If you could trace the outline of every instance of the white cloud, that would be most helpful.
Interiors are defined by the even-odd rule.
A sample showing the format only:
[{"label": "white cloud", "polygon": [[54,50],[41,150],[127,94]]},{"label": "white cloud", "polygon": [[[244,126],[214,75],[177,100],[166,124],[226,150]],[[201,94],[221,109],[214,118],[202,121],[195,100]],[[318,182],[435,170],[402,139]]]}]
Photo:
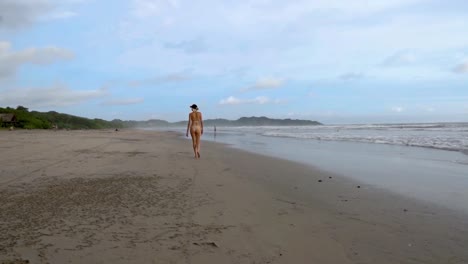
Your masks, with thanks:
[{"label": "white cloud", "polygon": [[33,1],[25,0],[2,0],[0,3],[0,29],[3,28],[12,29],[19,28],[30,25],[36,21],[40,16],[52,10],[52,6],[49,0],[37,0]]},{"label": "white cloud", "polygon": [[239,99],[235,97],[231,96],[225,99],[222,99],[219,103],[219,104],[224,105],[235,105],[242,104],[246,102],[246,100]]},{"label": "white cloud", "polygon": [[9,90],[5,90],[1,91],[2,95],[0,98],[0,105],[13,106],[22,105],[30,107],[56,107],[73,105],[85,102],[90,100],[104,97],[108,95],[107,89],[103,88],[92,90],[79,90],[71,89],[64,85],[55,85],[50,87],[36,88],[20,88]]},{"label": "white cloud", "polygon": [[175,0],[133,0],[133,8],[132,13],[136,16],[140,18],[145,18],[159,15],[169,8],[175,8],[179,7],[179,1]]},{"label": "white cloud", "polygon": [[195,54],[204,52],[208,50],[208,48],[203,39],[199,37],[195,39],[186,41],[174,42],[175,43],[170,42],[166,42],[164,45],[165,48],[170,49],[178,49],[183,51],[186,53],[191,54]]},{"label": "white cloud", "polygon": [[402,112],[406,110],[402,107],[400,106],[394,106],[396,107],[392,107],[391,110],[393,112],[401,113]]},{"label": "white cloud", "polygon": [[278,104],[284,102],[284,100],[280,100],[280,99],[273,100],[265,96],[260,96],[250,99],[243,99],[237,98],[233,96],[229,96],[228,98],[220,100],[219,104],[224,105],[233,105],[252,104],[271,104],[269,103]]},{"label": "white cloud", "polygon": [[432,107],[429,107],[425,108],[425,111],[430,112],[435,112],[436,110],[436,109]]},{"label": "white cloud", "polygon": [[104,101],[102,104],[105,105],[128,105],[139,104],[144,102],[144,98],[128,98],[126,99],[116,99]]},{"label": "white cloud", "polygon": [[[388,78],[390,68],[400,69],[399,65],[418,66],[425,64],[435,67],[420,67],[414,70],[424,76],[434,76],[433,72],[441,72],[440,60],[425,61],[423,55],[433,52],[437,53],[450,52],[468,44],[468,34],[460,34],[465,31],[464,14],[450,11],[458,4],[448,4],[447,10],[434,13],[432,0],[389,0],[375,1],[357,0],[341,1],[337,0],[257,1],[187,1],[173,2],[165,0],[133,0],[139,11],[132,10],[123,20],[124,29],[119,27],[121,35],[129,44],[119,60],[126,66],[133,66],[140,69],[177,71],[189,64],[200,74],[217,74],[221,71],[238,68],[249,68],[251,76],[261,76],[272,73],[280,73],[293,79],[306,79],[335,78],[343,73],[353,72],[357,69],[366,69],[366,75],[377,65],[393,66],[388,68],[378,67],[382,72],[371,76],[383,79]],[[186,52],[198,44],[204,53],[198,57]],[[203,39],[202,43],[192,45],[197,38]],[[389,77],[407,76],[398,72]]]},{"label": "white cloud", "polygon": [[78,15],[78,13],[71,11],[58,11],[51,13],[43,17],[44,20],[50,20],[65,19],[74,17]]},{"label": "white cloud", "polygon": [[346,73],[339,76],[340,79],[347,81],[355,80],[364,78],[364,74],[360,73],[352,72],[348,72],[350,73]]},{"label": "white cloud", "polygon": [[243,88],[242,91],[262,90],[269,89],[275,89],[280,87],[284,85],[285,81],[282,79],[280,79],[272,77],[269,77],[265,78],[261,78],[256,81],[256,83],[250,86]]},{"label": "white cloud", "polygon": [[75,57],[71,51],[53,46],[41,48],[30,48],[18,51],[12,51],[10,42],[0,41],[0,79],[10,77],[15,74],[18,68],[23,65],[28,63],[40,65],[51,64],[58,61],[63,60],[69,60]]},{"label": "white cloud", "polygon": [[416,60],[416,56],[413,52],[407,51],[400,51],[390,56],[383,61],[382,65],[385,66],[391,67],[406,66],[406,65],[414,63]]},{"label": "white cloud", "polygon": [[275,23],[283,23],[283,25],[289,22],[293,22],[309,14],[315,14],[316,16],[325,15],[331,18],[347,19],[356,18],[381,12],[395,8],[399,8],[428,0],[408,0],[378,1],[356,0],[340,1],[342,0],[316,0],[312,1],[308,0],[284,1],[261,1],[239,1],[237,5],[228,6],[224,9],[227,11],[226,17],[233,25],[245,27],[249,27]]},{"label": "white cloud", "polygon": [[13,30],[22,28],[33,25],[36,21],[44,20],[63,19],[72,17],[78,14],[68,9],[71,5],[84,2],[84,0],[0,0],[0,30],[2,29]]},{"label": "white cloud", "polygon": [[432,113],[436,113],[437,108],[431,105],[418,104],[413,107],[412,108],[413,111],[411,112],[423,114]]},{"label": "white cloud", "polygon": [[458,65],[453,68],[453,72],[461,74],[468,73],[468,62],[464,62],[466,63],[462,63]]},{"label": "white cloud", "polygon": [[152,86],[161,84],[166,83],[170,83],[181,82],[190,80],[194,77],[193,76],[186,72],[175,72],[177,73],[173,73],[156,77],[147,79],[130,81],[128,84],[131,87]]}]

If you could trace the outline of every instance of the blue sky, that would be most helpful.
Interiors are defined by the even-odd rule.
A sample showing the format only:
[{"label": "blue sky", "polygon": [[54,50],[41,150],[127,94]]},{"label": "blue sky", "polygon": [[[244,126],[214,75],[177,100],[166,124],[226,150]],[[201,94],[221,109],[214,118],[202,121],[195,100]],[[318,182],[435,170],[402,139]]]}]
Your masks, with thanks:
[{"label": "blue sky", "polygon": [[92,118],[145,120],[155,118],[176,121],[186,119],[191,103],[197,103],[205,118],[223,118],[234,119],[244,116],[311,119],[327,123],[425,122],[436,121],[468,121],[468,2],[463,0],[382,0],[378,1],[356,0],[316,0],[278,1],[274,0],[236,1],[131,0],[0,0],[0,106],[24,106],[41,111],[53,110]]}]

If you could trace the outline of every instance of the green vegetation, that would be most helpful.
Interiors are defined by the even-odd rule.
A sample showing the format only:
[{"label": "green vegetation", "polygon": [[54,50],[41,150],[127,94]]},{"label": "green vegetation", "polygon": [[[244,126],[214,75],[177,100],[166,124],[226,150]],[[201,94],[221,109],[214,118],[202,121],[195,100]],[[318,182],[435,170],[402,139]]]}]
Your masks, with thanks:
[{"label": "green vegetation", "polygon": [[91,119],[60,113],[54,111],[46,112],[29,111],[27,107],[19,106],[15,109],[10,107],[4,108],[0,108],[0,113],[14,113],[18,122],[16,126],[20,128],[29,129],[49,129],[55,126],[64,129],[93,129],[116,128],[120,128],[124,127],[124,122],[118,120],[110,121],[99,119]]},{"label": "green vegetation", "polygon": [[[323,125],[316,121],[307,120],[291,119],[273,119],[265,117],[242,117],[237,120],[217,119],[208,119],[204,120],[204,125],[207,126],[232,127],[233,126],[306,126]],[[183,121],[175,122],[171,123],[163,120],[150,120],[148,121],[123,121],[126,127],[141,127],[139,128],[148,127],[183,127],[187,126],[187,121]]]},{"label": "green vegetation", "polygon": [[[171,123],[164,120],[155,119],[144,121],[126,121],[115,119],[111,121],[107,121],[102,119],[91,119],[60,113],[53,111],[45,112],[29,111],[27,107],[19,106],[15,109],[10,107],[4,108],[0,108],[0,114],[5,113],[11,113],[15,114],[17,121],[15,127],[27,129],[50,129],[56,126],[60,129],[99,129],[139,127],[167,127],[186,126],[188,121],[183,121]],[[209,119],[204,121],[205,126],[282,126],[293,126],[320,125],[322,124],[316,121],[291,119],[272,119],[265,117],[243,117],[237,120],[215,119]]]},{"label": "green vegetation", "polygon": [[209,120],[205,121],[206,125],[217,125],[221,126],[222,123],[225,126],[302,126],[323,125],[316,121],[307,120],[291,119],[273,119],[262,116],[263,117],[242,117],[237,120],[232,121],[223,119]]}]

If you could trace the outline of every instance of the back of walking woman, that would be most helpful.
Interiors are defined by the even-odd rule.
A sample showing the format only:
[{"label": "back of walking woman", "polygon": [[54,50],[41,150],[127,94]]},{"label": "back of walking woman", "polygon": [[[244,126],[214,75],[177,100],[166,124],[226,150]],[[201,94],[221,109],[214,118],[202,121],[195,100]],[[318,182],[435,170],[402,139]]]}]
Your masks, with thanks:
[{"label": "back of walking woman", "polygon": [[192,140],[194,153],[196,159],[200,158],[200,140],[201,136],[203,133],[203,126],[202,113],[198,111],[198,108],[196,104],[194,104],[190,106],[190,107],[192,111],[189,115],[188,125],[187,128],[186,137],[188,137],[189,130]]}]

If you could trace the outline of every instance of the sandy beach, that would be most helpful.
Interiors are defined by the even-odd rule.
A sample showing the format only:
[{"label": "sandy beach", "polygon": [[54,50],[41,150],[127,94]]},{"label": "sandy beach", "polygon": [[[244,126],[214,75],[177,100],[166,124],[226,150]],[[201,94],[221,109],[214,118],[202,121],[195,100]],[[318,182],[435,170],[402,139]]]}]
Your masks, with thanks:
[{"label": "sandy beach", "polygon": [[184,140],[177,133],[131,130],[113,131],[45,131],[24,130],[20,131],[0,131],[0,263],[334,263],[380,263],[433,263],[468,264],[468,217],[462,213],[431,204],[407,198],[294,162],[253,154],[211,142],[202,142],[201,160],[194,160],[190,141]]}]

